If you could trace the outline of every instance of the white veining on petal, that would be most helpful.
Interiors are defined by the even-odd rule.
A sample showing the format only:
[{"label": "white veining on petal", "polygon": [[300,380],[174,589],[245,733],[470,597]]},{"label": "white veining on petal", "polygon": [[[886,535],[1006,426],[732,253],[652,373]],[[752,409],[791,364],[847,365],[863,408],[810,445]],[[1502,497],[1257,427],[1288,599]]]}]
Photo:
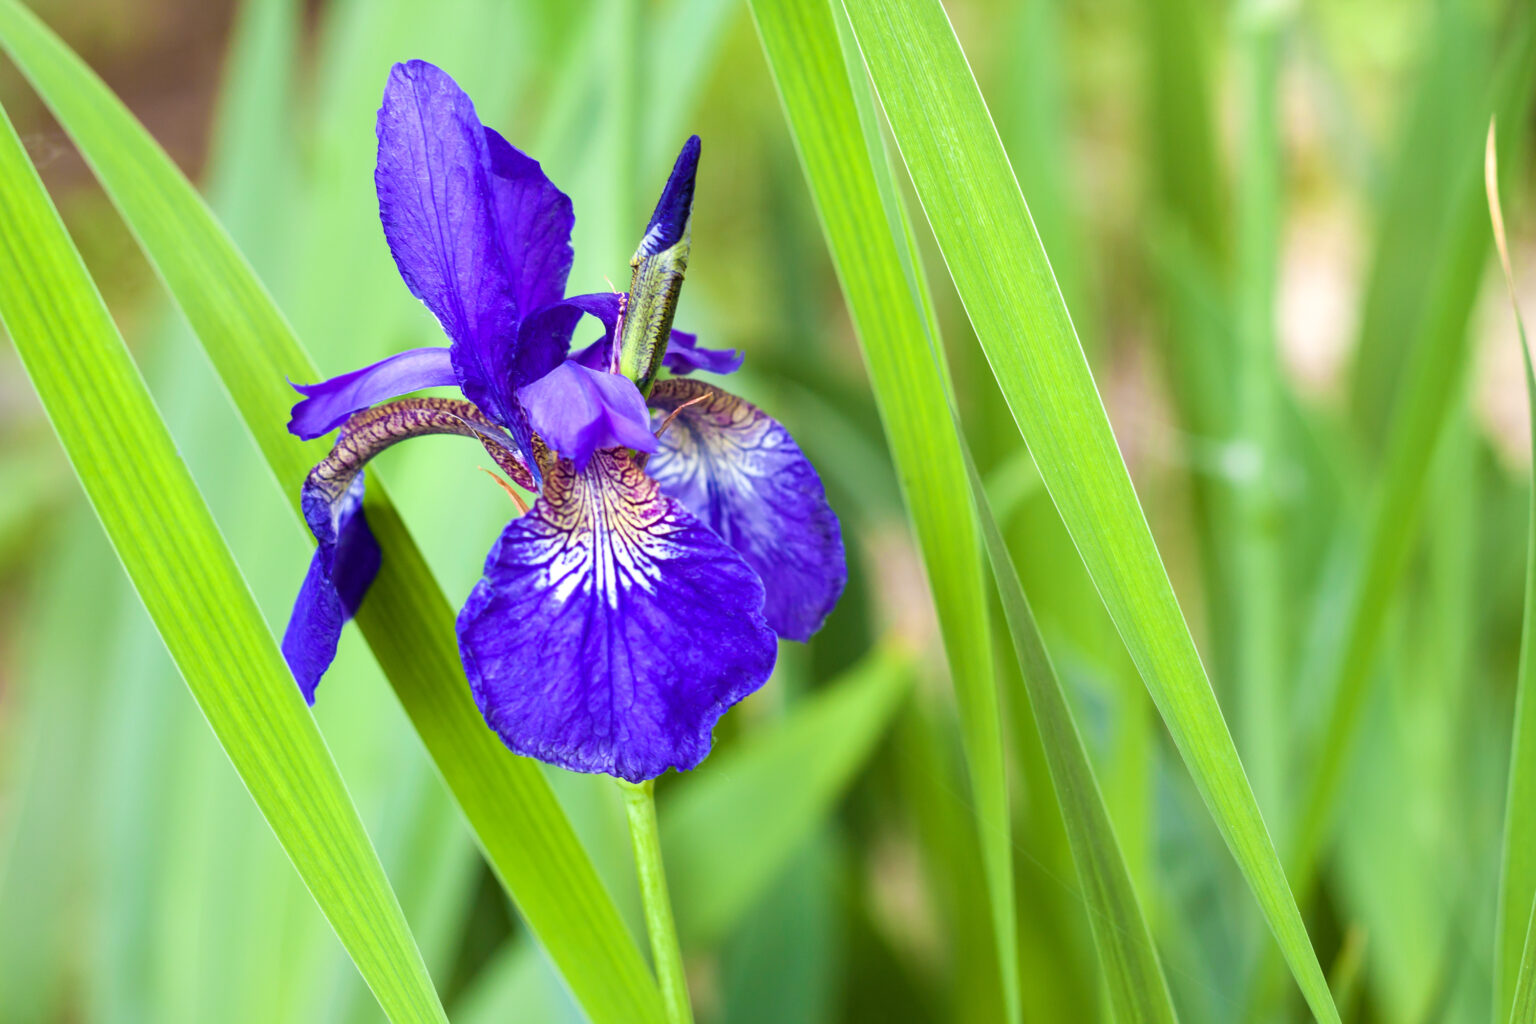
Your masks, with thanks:
[{"label": "white veining on petal", "polygon": [[653,482],[626,458],[598,451],[586,472],[576,473],[568,462],[561,462],[546,485],[544,500],[534,513],[540,537],[538,560],[544,565],[542,581],[557,602],[565,603],[575,596],[599,595],[609,609],[618,609],[628,588],[655,594],[662,575],[661,563],[685,552],[668,539],[679,527]]}]

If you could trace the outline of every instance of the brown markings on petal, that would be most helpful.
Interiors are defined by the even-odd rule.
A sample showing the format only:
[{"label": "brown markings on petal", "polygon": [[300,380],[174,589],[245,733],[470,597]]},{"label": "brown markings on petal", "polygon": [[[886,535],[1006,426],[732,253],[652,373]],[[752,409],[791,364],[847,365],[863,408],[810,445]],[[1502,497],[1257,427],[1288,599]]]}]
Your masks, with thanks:
[{"label": "brown markings on petal", "polygon": [[311,471],[307,482],[333,501],[339,500],[368,461],[389,447],[408,438],[436,434],[449,434],[474,438],[480,441],[489,455],[513,481],[531,491],[535,486],[531,475],[519,457],[491,439],[502,431],[474,405],[466,400],[425,397],[403,399],[383,404],[355,414],[344,423],[331,453]]}]

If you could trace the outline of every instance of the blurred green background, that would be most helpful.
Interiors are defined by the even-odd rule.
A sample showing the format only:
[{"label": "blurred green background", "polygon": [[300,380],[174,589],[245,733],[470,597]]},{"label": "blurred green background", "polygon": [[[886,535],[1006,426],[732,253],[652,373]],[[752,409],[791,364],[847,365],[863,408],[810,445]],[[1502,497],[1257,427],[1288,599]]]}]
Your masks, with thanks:
[{"label": "blurred green background", "polygon": [[[947,7],[1024,188],[1158,541],[1273,831],[1285,836],[1327,695],[1319,690],[1383,454],[1407,413],[1396,404],[1408,350],[1438,288],[1460,273],[1475,285],[1451,319],[1458,340],[1450,425],[1423,459],[1432,477],[1408,562],[1389,589],[1385,632],[1315,896],[1303,904],[1322,963],[1333,968],[1346,1021],[1489,1021],[1495,902],[1522,588],[1529,456],[1516,336],[1487,252],[1456,265],[1457,190],[1479,167],[1486,95],[1522,0],[1362,0],[1282,5],[1277,100],[1282,195],[1269,282],[1279,445],[1267,464],[1244,444],[1243,321],[1253,274],[1238,234],[1246,19],[1260,7],[1195,0],[948,0]],[[689,277],[677,322],[710,345],[747,351],[738,387],[786,424],[819,468],[849,544],[849,592],[812,644],[786,647],[773,683],[721,724],[722,751],[837,678],[891,631],[922,652],[918,683],[838,806],[810,830],[725,936],[689,953],[694,998],[707,1021],[995,1021],[1001,1013],[955,717],[923,580],[856,345],[748,11],[734,0],[244,0],[67,0],[35,8],[104,77],[202,188],[327,373],[437,340],[439,328],[400,283],[380,233],[372,181],[373,117],[390,63],[417,56],[442,65],[474,96],[482,118],[537,158],[576,204],[574,292],[621,286],[650,203],[686,134],[704,138]],[[0,1022],[372,1021],[379,1012],[194,708],[89,511],[9,346],[0,351]],[[967,431],[1080,720],[1183,1021],[1300,1020],[1300,1007],[1258,981],[1267,936],[1036,476],[947,280],[933,277]],[[315,708],[455,1022],[581,1020],[505,902],[365,646],[350,629]],[[7,64],[0,92],[133,349],[262,607],[280,631],[309,556],[218,381],[69,141]],[[1027,1021],[1108,1020],[1073,868],[1048,812],[1026,708],[1010,707],[1021,972]],[[389,451],[380,468],[449,597],[466,595],[507,512],[475,446],[443,437]],[[1251,578],[1233,534],[1253,479],[1264,480],[1263,528],[1280,552],[1267,648],[1279,698],[1262,707],[1236,692],[1247,641],[1234,613]],[[550,779],[639,935],[628,835],[611,785],[552,770]],[[1536,248],[1523,163],[1506,206],[1526,309],[1536,311]],[[636,80],[645,82],[641,119],[625,120]],[[642,42],[637,64],[623,58],[632,30]]]}]

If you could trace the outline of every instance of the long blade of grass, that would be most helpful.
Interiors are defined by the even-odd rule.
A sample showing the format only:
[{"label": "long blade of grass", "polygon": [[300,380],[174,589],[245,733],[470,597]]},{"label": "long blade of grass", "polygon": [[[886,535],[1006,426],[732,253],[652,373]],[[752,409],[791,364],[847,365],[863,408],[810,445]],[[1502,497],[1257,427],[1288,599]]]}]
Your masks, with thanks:
[{"label": "long blade of grass", "polygon": [[958,702],[1007,1017],[1012,1022],[1020,1017],[1009,815],[998,696],[993,679],[986,593],[973,517],[962,497],[967,486],[942,381],[935,383],[919,308],[872,172],[874,157],[866,142],[833,12],[826,0],[754,0],[751,6],[760,38],[863,350],[904,497],[928,575]]},{"label": "long blade of grass", "polygon": [[[909,688],[912,674],[910,655],[882,647],[820,693],[796,705],[783,722],[710,759],[660,801],[661,839],[668,875],[676,879],[674,907],[684,946],[707,946],[726,934],[777,876],[873,750]],[[721,829],[721,821],[739,820],[733,828]]]},{"label": "long blade of grass", "polygon": [[[915,244],[900,206],[893,171],[884,156],[877,125],[867,118],[861,126],[866,145],[836,130],[840,113],[852,130],[858,103],[846,70],[824,64],[837,55],[831,40],[815,36],[836,29],[832,18],[807,4],[805,18],[796,24],[795,53],[815,55],[798,66],[776,62],[774,69],[812,190],[823,207],[835,198],[845,213],[839,219],[823,218],[828,238],[868,360],[898,360],[906,373],[894,382],[899,391],[880,400],[894,409],[930,409],[935,395],[948,422],[925,424],[955,440],[938,451],[961,465],[927,465],[931,475],[960,470],[977,502],[983,534],[1001,590],[1004,605],[1078,869],[1085,888],[1091,924],[1119,1020],[1176,1021],[1167,986],[1087,756],[986,497],[985,487],[960,439],[959,424],[946,400],[945,375],[938,358],[937,334]],[[797,121],[794,97],[814,95],[827,129],[807,138],[805,121]],[[878,293],[860,286],[883,259],[892,278],[907,277],[909,288]],[[759,12],[760,31],[772,61],[782,24],[773,24]],[[859,269],[843,265],[851,255],[860,260]],[[877,331],[907,331],[905,337]]]},{"label": "long blade of grass", "polygon": [[[1536,1021],[1536,944],[1531,941],[1536,924],[1536,812],[1536,703],[1536,575],[1536,479],[1533,475],[1529,517],[1524,608],[1517,678],[1495,940],[1494,1019],[1526,1024]],[[1536,471],[1536,382],[1527,336],[1518,303],[1500,201],[1496,126],[1490,122],[1485,149],[1484,184],[1495,246],[1506,282],[1520,342],[1525,379],[1533,464]]]},{"label": "long blade of grass", "polygon": [[[650,973],[537,764],[509,753],[486,727],[463,681],[452,624],[454,611],[376,478],[365,505],[371,526],[385,552],[381,573],[356,620],[501,882],[593,1021],[601,1022],[660,1022],[663,1011]],[[300,482],[324,446],[298,443],[284,428],[293,398],[287,380],[318,380],[317,370],[264,288],[189,182],[108,88],[59,40],[14,0],[0,1],[0,42],[75,140],[194,330],[296,514]]]},{"label": "long blade of grass", "polygon": [[968,65],[942,7],[934,0],[849,0],[845,5],[920,200],[977,335],[1054,500],[1201,794],[1246,878],[1316,1018],[1330,1024],[1338,1019],[1320,966],[1122,460],[1100,398],[1023,199]]},{"label": "long blade of grass", "polygon": [[1066,828],[1099,959],[1104,969],[1116,1021],[1175,1022],[1177,1017],[1149,929],[1085,747],[998,524],[993,515],[978,471],[966,450],[966,466],[985,541],[1011,636]]},{"label": "long blade of grass", "polygon": [[259,611],[75,248],[26,156],[8,117],[0,115],[0,314],[63,445],[125,568],[210,725],[275,833],[391,1021],[447,1021],[398,904],[332,760]]}]

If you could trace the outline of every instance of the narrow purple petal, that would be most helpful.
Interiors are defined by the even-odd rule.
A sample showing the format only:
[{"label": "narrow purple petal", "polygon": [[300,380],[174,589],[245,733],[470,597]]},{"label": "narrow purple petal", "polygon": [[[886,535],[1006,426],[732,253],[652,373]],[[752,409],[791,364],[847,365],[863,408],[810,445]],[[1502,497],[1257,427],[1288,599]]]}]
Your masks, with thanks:
[{"label": "narrow purple petal", "polygon": [[622,313],[626,294],[617,292],[599,292],[566,297],[560,300],[563,304],[574,306],[583,312],[593,316],[602,322],[607,330],[612,331]]},{"label": "narrow purple petal", "polygon": [[699,137],[695,135],[686,141],[677,159],[636,254],[637,258],[653,255],[672,247],[683,237],[690,217],[701,145]]},{"label": "narrow purple petal", "polygon": [[762,616],[763,585],[737,554],[675,501],[661,495],[654,483],[624,453],[598,452],[582,474],[565,459],[548,475],[543,495],[530,512],[507,526],[488,557],[485,573],[457,618],[461,654],[474,695],[488,723],[512,750],[575,771],[609,773],[635,782],[655,777],[670,768],[691,769],[709,752],[712,728],[723,712],[765,683],[776,659],[776,643]]},{"label": "narrow purple petal", "polygon": [[552,450],[575,462],[578,469],[584,468],[594,451],[621,447],[650,452],[657,449],[646,404],[633,382],[621,375],[591,369],[569,359],[546,376],[522,389],[518,397],[528,412],[534,430]]},{"label": "narrow purple petal", "polygon": [[[377,120],[378,158],[375,176],[382,225],[397,266],[411,291],[436,315],[451,340],[451,358],[465,396],[519,437],[515,389],[533,378],[516,378],[519,299],[546,296],[555,280],[561,288],[569,262],[569,202],[546,182],[535,164],[486,132],[469,98],[446,73],[426,62],[412,61],[393,67]],[[518,230],[532,233],[518,244],[510,255],[505,244]]]},{"label": "narrow purple petal", "polygon": [[455,386],[459,383],[447,348],[419,348],[396,355],[364,368],[312,385],[293,384],[294,389],[306,397],[294,406],[288,428],[290,432],[306,440],[321,436],[337,428],[355,412],[395,397],[425,388],[440,386]]},{"label": "narrow purple petal", "polygon": [[650,400],[652,407],[665,414],[682,409],[660,439],[660,447],[646,465],[664,493],[676,499],[737,550],[766,584],[766,620],[783,637],[804,641],[815,633],[836,603],[846,582],[846,566],[838,519],[828,504],[818,475],[784,427],[744,400],[698,380],[674,378],[657,383]]},{"label": "narrow purple petal", "polygon": [[548,180],[539,163],[508,143],[499,133],[488,127],[484,129],[487,149],[487,167],[501,245],[509,272],[511,294],[521,317],[562,297],[573,259],[570,237],[574,223],[572,201]]},{"label": "narrow purple petal", "polygon": [[569,356],[570,360],[590,369],[606,371],[610,369],[611,334],[597,339],[583,348],[574,352]]},{"label": "narrow purple petal", "polygon": [[[572,334],[583,314],[589,314],[601,321],[610,335],[618,320],[625,296],[619,293],[595,293],[565,298],[535,310],[519,325],[517,347],[511,377],[523,386],[544,376],[565,359],[570,346]],[[593,364],[590,368],[601,369],[606,367]]]},{"label": "narrow purple petal", "polygon": [[307,702],[313,704],[318,681],[334,659],[342,627],[355,614],[379,568],[382,554],[362,511],[364,480],[360,472],[334,502],[313,473],[305,485],[302,500],[305,516],[318,543],[285,631],[281,649]]},{"label": "narrow purple petal", "polygon": [[686,375],[697,370],[723,375],[733,373],[740,369],[744,361],[744,353],[737,349],[706,349],[697,346],[697,334],[673,329],[670,335],[668,348],[662,362],[673,374]]}]

